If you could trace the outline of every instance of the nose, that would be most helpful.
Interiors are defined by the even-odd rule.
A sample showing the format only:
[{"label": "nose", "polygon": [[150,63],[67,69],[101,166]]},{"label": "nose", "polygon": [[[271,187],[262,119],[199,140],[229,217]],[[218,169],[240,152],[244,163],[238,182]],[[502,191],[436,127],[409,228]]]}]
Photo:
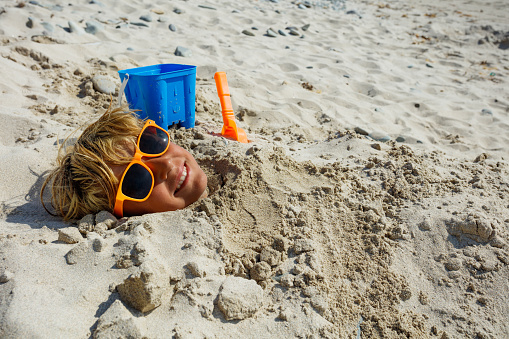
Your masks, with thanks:
[{"label": "nose", "polygon": [[152,171],[155,180],[166,180],[169,174],[176,166],[171,155],[171,143],[168,149],[162,156],[156,157],[143,157],[142,160],[150,169]]}]

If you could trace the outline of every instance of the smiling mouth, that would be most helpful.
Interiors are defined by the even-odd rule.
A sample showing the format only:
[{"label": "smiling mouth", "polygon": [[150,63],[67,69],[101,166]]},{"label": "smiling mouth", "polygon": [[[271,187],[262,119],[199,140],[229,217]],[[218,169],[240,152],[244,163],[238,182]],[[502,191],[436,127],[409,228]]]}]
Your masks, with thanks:
[{"label": "smiling mouth", "polygon": [[184,168],[178,184],[175,193],[177,193],[178,192],[185,180],[187,176],[187,168],[185,165]]}]

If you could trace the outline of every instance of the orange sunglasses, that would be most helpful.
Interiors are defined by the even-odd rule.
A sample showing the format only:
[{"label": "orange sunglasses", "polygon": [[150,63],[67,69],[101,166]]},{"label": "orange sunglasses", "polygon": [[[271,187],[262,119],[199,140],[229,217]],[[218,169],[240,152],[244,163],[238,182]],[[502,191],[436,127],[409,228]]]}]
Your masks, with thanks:
[{"label": "orange sunglasses", "polygon": [[123,204],[125,200],[140,202],[146,201],[152,192],[154,185],[154,177],[152,171],[145,163],[141,161],[142,157],[157,157],[163,155],[168,149],[170,142],[170,137],[167,131],[160,127],[152,120],[147,120],[138,137],[134,157],[123,173],[118,186],[114,208],[114,214],[118,217],[123,217]]}]

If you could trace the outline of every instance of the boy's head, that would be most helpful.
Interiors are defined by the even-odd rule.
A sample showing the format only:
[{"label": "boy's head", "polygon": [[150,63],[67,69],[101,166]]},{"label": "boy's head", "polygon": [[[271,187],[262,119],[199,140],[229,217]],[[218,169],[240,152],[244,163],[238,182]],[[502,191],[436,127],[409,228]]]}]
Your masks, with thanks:
[{"label": "boy's head", "polygon": [[[57,214],[67,220],[80,218],[88,214],[106,210],[112,212],[115,204],[119,181],[135,153],[137,140],[145,122],[119,108],[114,110],[109,110],[95,122],[86,128],[74,145],[60,152],[57,161],[57,168],[50,172],[42,188],[41,195],[47,185],[51,186],[51,203]],[[143,202],[126,200],[123,203],[123,215],[128,216],[156,212],[169,211],[184,208],[199,199],[206,190],[207,178],[191,154],[177,145],[170,143],[164,153],[157,157],[142,157],[141,161],[152,173],[154,187],[147,199]]]}]

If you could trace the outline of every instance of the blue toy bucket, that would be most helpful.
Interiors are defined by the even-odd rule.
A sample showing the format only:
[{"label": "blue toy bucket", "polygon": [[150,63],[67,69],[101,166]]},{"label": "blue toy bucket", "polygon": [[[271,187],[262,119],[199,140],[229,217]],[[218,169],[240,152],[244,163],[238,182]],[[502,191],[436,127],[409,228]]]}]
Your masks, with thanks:
[{"label": "blue toy bucket", "polygon": [[118,72],[122,83],[127,76],[128,78],[124,92],[130,109],[136,109],[141,110],[137,114],[143,119],[148,118],[154,120],[158,125],[167,130],[169,126],[179,123],[181,127],[192,128],[195,126],[195,96],[196,74],[196,66],[177,64],[161,64],[122,70]]}]

